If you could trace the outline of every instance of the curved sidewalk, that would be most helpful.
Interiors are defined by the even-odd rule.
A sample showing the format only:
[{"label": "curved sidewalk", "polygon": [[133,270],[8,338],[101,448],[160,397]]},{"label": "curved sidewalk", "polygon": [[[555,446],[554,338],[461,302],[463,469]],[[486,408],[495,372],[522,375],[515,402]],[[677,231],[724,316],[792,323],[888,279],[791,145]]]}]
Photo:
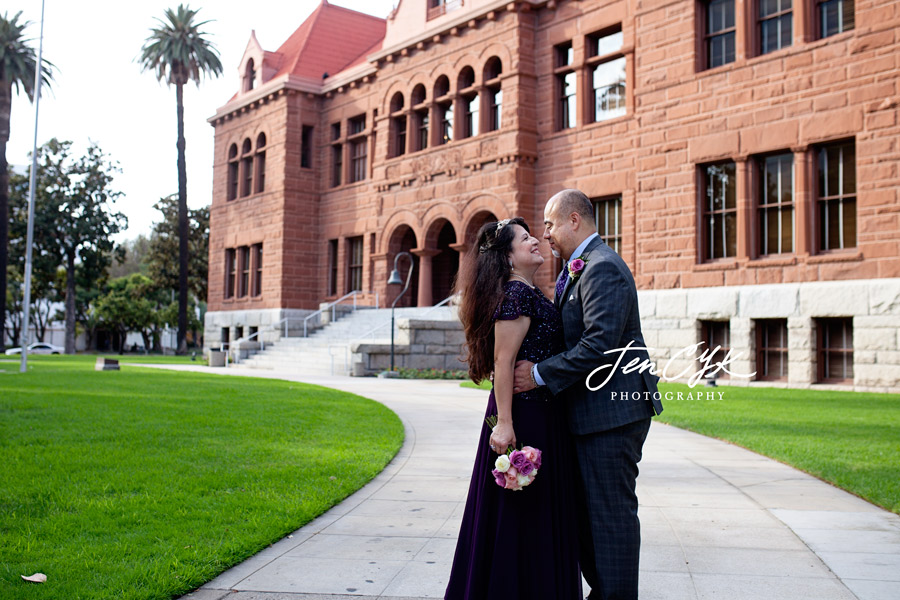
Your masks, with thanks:
[{"label": "curved sidewalk", "polygon": [[[714,598],[733,600],[894,600],[900,597],[900,517],[794,469],[730,444],[654,422],[647,440],[638,483],[642,527],[641,600],[704,600]],[[308,382],[351,392],[380,401],[398,414],[406,427],[406,440],[397,457],[372,482],[317,519],[183,598],[191,600],[348,600],[359,597],[398,600],[442,598],[451,563],[486,398],[484,391],[459,388],[456,382],[304,377],[282,372],[256,370],[167,367],[217,373]]]}]

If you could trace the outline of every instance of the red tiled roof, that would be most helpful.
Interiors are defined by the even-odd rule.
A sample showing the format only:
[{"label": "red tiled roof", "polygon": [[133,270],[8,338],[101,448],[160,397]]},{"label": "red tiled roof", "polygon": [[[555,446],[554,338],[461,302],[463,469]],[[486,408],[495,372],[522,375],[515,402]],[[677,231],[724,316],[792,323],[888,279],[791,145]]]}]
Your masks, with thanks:
[{"label": "red tiled roof", "polygon": [[367,55],[380,49],[386,31],[386,20],[330,4],[323,0],[318,7],[282,45],[275,54],[283,56],[275,77],[288,73],[298,76],[321,81],[325,72],[332,76],[348,67],[361,63]]}]

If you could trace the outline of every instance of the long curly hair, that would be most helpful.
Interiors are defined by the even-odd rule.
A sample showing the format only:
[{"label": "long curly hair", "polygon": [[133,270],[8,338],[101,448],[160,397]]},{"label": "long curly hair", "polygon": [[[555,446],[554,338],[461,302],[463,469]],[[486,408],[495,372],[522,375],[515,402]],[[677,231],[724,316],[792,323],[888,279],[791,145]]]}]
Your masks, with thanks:
[{"label": "long curly hair", "polygon": [[509,254],[515,236],[512,225],[519,225],[531,233],[525,221],[521,216],[506,220],[506,224],[498,229],[499,222],[489,222],[482,226],[478,233],[476,242],[469,250],[460,267],[455,290],[460,293],[459,316],[465,334],[467,355],[465,359],[469,366],[469,376],[476,384],[489,378],[494,366],[494,313],[501,303],[504,295],[503,287],[511,273]]}]

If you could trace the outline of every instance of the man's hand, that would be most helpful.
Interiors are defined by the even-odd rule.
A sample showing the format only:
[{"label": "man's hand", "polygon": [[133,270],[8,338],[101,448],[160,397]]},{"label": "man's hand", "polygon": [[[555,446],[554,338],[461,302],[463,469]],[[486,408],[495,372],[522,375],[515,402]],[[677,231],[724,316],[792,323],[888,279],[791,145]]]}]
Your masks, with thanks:
[{"label": "man's hand", "polygon": [[513,390],[514,394],[525,392],[536,388],[531,372],[534,363],[527,361],[517,361],[515,367],[514,373]]}]

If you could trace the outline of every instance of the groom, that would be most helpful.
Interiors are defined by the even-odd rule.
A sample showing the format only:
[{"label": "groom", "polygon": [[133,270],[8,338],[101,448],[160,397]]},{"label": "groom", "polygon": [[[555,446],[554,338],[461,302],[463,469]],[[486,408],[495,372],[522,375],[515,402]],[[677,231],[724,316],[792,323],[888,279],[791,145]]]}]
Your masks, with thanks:
[{"label": "groom", "polygon": [[[603,354],[609,350],[624,349],[631,341],[633,347],[645,347],[640,326],[636,286],[626,263],[597,235],[592,203],[581,191],[569,189],[552,196],[544,210],[544,238],[548,240],[553,254],[567,260],[556,286],[555,303],[562,317],[566,351],[536,365],[524,360],[516,364],[514,387],[515,394],[545,384],[552,393],[565,400],[580,471],[581,503],[579,518],[581,571],[592,589],[589,598],[596,600],[637,600],[640,545],[640,527],[635,483],[643,445],[653,416],[663,411],[657,392],[657,377],[647,371],[624,369],[636,357],[635,366],[649,358],[645,349]],[[600,370],[589,380],[592,388],[607,380],[599,389],[589,390],[585,379],[600,366]]]}]

